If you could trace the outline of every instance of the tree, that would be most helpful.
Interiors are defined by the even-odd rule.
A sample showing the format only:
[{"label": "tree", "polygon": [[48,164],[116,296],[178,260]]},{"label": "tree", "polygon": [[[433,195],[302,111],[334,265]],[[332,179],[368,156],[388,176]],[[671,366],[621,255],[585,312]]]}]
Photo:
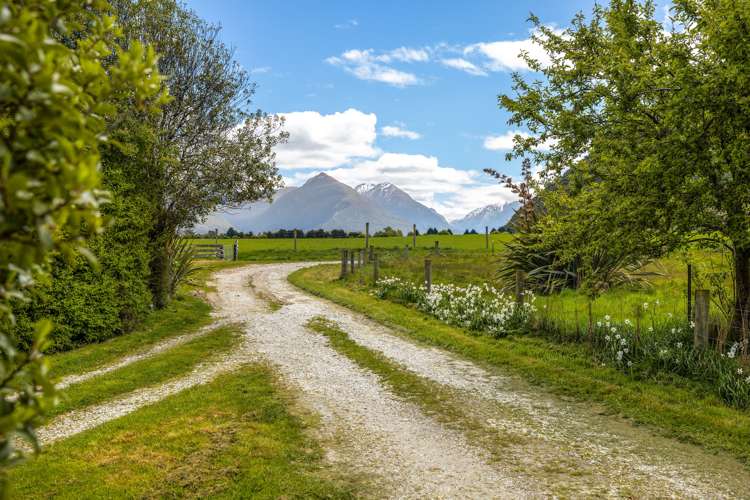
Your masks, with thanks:
[{"label": "tree", "polygon": [[138,40],[151,44],[159,54],[159,71],[165,77],[164,84],[173,97],[154,124],[158,135],[158,145],[154,152],[154,161],[149,170],[151,195],[157,208],[151,237],[154,243],[151,262],[152,288],[155,304],[162,308],[169,300],[169,275],[172,268],[165,245],[180,229],[187,228],[202,220],[218,206],[233,208],[263,198],[270,198],[282,183],[275,164],[274,146],[286,140],[287,134],[281,130],[283,122],[281,117],[248,111],[255,89],[247,72],[233,60],[233,54],[219,39],[219,28],[205,22],[173,0],[115,0],[114,6],[125,33],[123,44],[127,47]]},{"label": "tree", "polygon": [[102,0],[86,2],[29,0],[24,2],[3,3],[0,7],[0,194],[0,322],[0,448],[0,481],[5,482],[4,469],[23,455],[14,445],[15,437],[21,436],[37,447],[33,431],[40,415],[52,401],[53,387],[47,378],[43,354],[52,324],[44,320],[37,322],[35,339],[27,350],[18,350],[4,333],[13,322],[11,301],[26,300],[36,278],[40,277],[51,251],[72,258],[77,252],[91,258],[91,254],[84,246],[86,238],[100,230],[102,223],[99,207],[107,198],[99,189],[99,146],[107,140],[108,132],[118,125],[112,121],[118,99],[128,99],[136,106],[146,110],[163,101],[153,52],[136,42],[127,50],[120,49],[114,42],[117,32],[111,18],[101,14],[109,8]]},{"label": "tree", "polygon": [[238,235],[237,231],[232,227],[231,226],[228,230],[227,229],[226,236],[230,238],[234,237]]},{"label": "tree", "polygon": [[508,157],[529,156],[542,166],[542,177],[551,179],[567,171],[567,186],[545,194],[544,201],[550,216],[544,219],[546,233],[556,237],[569,257],[577,254],[594,255],[604,247],[635,255],[657,256],[690,242],[711,240],[727,247],[733,253],[735,300],[732,324],[734,332],[747,328],[750,311],[750,103],[746,96],[750,94],[750,3],[727,0],[676,0],[671,10],[672,28],[668,32],[654,17],[654,5],[651,1],[615,0],[607,7],[596,6],[589,21],[582,14],[575,17],[570,28],[561,33],[543,25],[533,16],[535,42],[544,48],[550,62],[543,64],[526,55],[528,66],[544,75],[530,83],[514,74],[514,96],[500,95],[500,105],[511,113],[509,124],[528,127],[532,137],[516,137],[514,149]]}]

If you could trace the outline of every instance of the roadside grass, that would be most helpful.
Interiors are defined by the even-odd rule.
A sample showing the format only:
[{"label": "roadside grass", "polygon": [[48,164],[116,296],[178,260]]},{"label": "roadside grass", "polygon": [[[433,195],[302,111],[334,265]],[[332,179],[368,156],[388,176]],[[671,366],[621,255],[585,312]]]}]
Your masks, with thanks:
[{"label": "roadside grass", "polygon": [[69,351],[48,356],[50,363],[50,372],[53,379],[98,368],[132,352],[144,349],[162,340],[194,331],[210,323],[210,306],[200,298],[187,294],[179,294],[165,309],[151,313],[137,330],[108,340],[101,343],[91,344]]},{"label": "roadside grass", "polygon": [[727,407],[701,384],[673,375],[637,379],[595,362],[587,346],[578,344],[558,344],[539,338],[521,336],[496,340],[447,325],[410,307],[375,298],[364,288],[338,279],[338,266],[322,265],[296,271],[289,278],[293,285],[362,313],[424,344],[443,348],[490,368],[512,372],[559,395],[603,405],[608,413],[624,417],[637,424],[643,424],[659,434],[702,446],[710,450],[726,452],[750,466],[750,412]]},{"label": "roadside grass", "polygon": [[237,326],[224,326],[208,332],[184,344],[176,346],[162,353],[133,363],[113,371],[67,387],[62,393],[60,402],[46,414],[50,417],[102,402],[137,389],[159,384],[189,372],[201,362],[208,362],[226,353],[236,344],[241,332]]},{"label": "roadside grass", "polygon": [[323,464],[321,449],[308,432],[314,424],[310,417],[297,416],[288,410],[293,404],[293,394],[281,387],[270,368],[259,365],[248,365],[231,374],[226,374],[207,384],[190,389],[103,425],[46,447],[40,455],[9,470],[12,498],[176,498],[352,498],[357,490],[356,481],[341,477]]},{"label": "roadside grass", "polygon": [[463,433],[473,442],[482,446],[492,455],[495,460],[502,461],[504,457],[503,448],[512,444],[520,444],[524,442],[523,437],[490,427],[466,410],[466,405],[455,391],[412,372],[378,352],[356,343],[335,323],[325,318],[315,317],[306,324],[308,328],[327,337],[332,348],[353,361],[362,368],[375,374],[398,396],[407,401],[417,404],[424,413],[435,418],[449,427]]}]

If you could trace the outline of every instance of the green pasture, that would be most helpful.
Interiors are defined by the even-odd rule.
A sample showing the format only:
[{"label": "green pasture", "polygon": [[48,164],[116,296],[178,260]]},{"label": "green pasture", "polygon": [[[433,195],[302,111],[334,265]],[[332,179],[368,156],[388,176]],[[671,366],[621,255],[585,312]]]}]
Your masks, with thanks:
[{"label": "green pasture", "polygon": [[[365,248],[365,237],[358,238],[298,238],[296,251],[293,238],[253,238],[239,239],[239,261],[282,261],[323,260],[339,258],[341,249],[350,249]],[[417,235],[417,249],[434,248],[436,240],[441,249],[491,253],[494,245],[495,250],[502,248],[502,242],[509,240],[512,236],[506,233],[489,234],[489,247],[487,246],[484,234],[478,235]],[[375,249],[386,250],[402,249],[406,246],[412,247],[413,241],[411,235],[402,237],[370,237],[370,243]],[[191,239],[192,244],[223,244],[227,258],[231,258],[234,239],[229,238],[209,239]]]}]

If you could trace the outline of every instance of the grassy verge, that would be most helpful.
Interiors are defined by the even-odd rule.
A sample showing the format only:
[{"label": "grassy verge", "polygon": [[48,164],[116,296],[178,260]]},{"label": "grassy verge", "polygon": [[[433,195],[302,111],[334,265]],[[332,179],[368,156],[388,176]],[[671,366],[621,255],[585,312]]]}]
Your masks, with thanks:
[{"label": "grassy verge", "polygon": [[440,347],[492,368],[511,371],[558,394],[601,404],[611,413],[623,416],[636,423],[645,424],[660,434],[703,446],[712,450],[726,452],[750,466],[750,413],[726,407],[718,398],[705,392],[700,385],[681,380],[672,385],[655,380],[635,380],[613,369],[595,364],[585,346],[567,344],[557,345],[540,338],[518,337],[497,340],[486,337],[472,335],[463,330],[446,325],[409,307],[378,299],[362,290],[349,288],[337,279],[337,266],[318,266],[294,272],[289,278],[292,283],[312,293],[353,309],[389,326],[422,343]]},{"label": "grassy verge", "polygon": [[353,486],[337,477],[322,464],[320,447],[304,432],[310,423],[288,412],[291,396],[280,388],[268,367],[248,366],[234,373],[219,377],[212,383],[187,390],[121,418],[48,447],[36,458],[10,470],[11,498],[163,498],[167,497],[224,498],[346,498],[353,495]]},{"label": "grassy verge", "polygon": [[135,331],[97,344],[92,344],[70,351],[49,356],[51,367],[51,377],[57,378],[94,369],[134,351],[150,346],[161,340],[193,331],[210,323],[210,306],[198,297],[186,294],[181,294],[167,308],[155,312],[148,316],[143,325]]},{"label": "grassy verge", "polygon": [[235,343],[240,334],[238,327],[227,326],[219,328],[179,346],[174,347],[163,353],[133,363],[108,373],[71,386],[63,391],[60,402],[47,415],[52,416],[90,405],[96,404],[137,389],[161,383],[189,372],[198,364],[227,352]]}]

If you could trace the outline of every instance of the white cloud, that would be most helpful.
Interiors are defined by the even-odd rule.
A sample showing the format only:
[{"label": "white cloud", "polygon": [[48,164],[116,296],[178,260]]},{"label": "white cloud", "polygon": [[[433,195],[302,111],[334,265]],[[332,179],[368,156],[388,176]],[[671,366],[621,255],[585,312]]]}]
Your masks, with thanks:
[{"label": "white cloud", "polygon": [[387,53],[379,57],[384,58],[382,62],[390,62],[390,60],[396,60],[404,62],[425,62],[429,60],[429,55],[427,51],[423,49],[415,49],[402,46]]},{"label": "white cloud", "polygon": [[340,57],[330,57],[326,59],[326,62],[332,65],[341,67],[359,79],[366,80],[376,81],[400,87],[418,84],[419,80],[414,74],[395,69],[383,63],[391,62],[393,55],[387,54],[378,56],[373,54],[372,49],[364,50],[353,49],[343,52]]},{"label": "white cloud", "polygon": [[529,68],[526,62],[522,57],[522,52],[526,52],[533,58],[541,62],[543,66],[549,63],[549,59],[546,53],[542,47],[535,44],[530,38],[525,40],[509,41],[483,42],[470,45],[464,48],[463,52],[465,56],[473,56],[478,55],[483,56],[483,66],[490,71],[513,71],[528,70]]},{"label": "white cloud", "polygon": [[381,128],[381,132],[384,136],[393,137],[405,138],[413,140],[420,139],[422,134],[403,128],[403,125],[392,125],[390,126],[385,126]]},{"label": "white cloud", "polygon": [[335,25],[333,26],[337,29],[351,29],[357,27],[359,24],[357,20],[355,19],[350,19],[344,22]]},{"label": "white cloud", "polygon": [[445,66],[463,71],[472,75],[479,76],[485,76],[487,75],[486,71],[485,71],[466,59],[460,58],[449,58],[447,59],[441,59],[441,63]]},{"label": "white cloud", "polygon": [[325,115],[312,111],[285,113],[280,114],[285,118],[285,129],[290,135],[288,143],[278,146],[276,150],[279,168],[332,168],[348,163],[356,158],[369,158],[378,155],[375,146],[377,116],[373,113],[365,113],[351,108],[346,111]]},{"label": "white cloud", "polygon": [[[512,131],[512,130],[500,135],[492,135],[485,137],[483,144],[484,148],[492,151],[512,150],[514,146],[514,141],[515,135],[525,139],[531,137],[529,133],[521,131]],[[543,151],[549,151],[554,144],[554,140],[548,140],[537,147],[538,150]]]},{"label": "white cloud", "polygon": [[[408,193],[416,200],[436,210],[450,220],[464,216],[470,211],[483,206],[515,200],[515,195],[506,188],[496,183],[488,176],[479,171],[463,170],[441,165],[436,157],[416,154],[383,153],[378,159],[358,161],[352,167],[331,169],[324,171],[340,181],[353,187],[362,183],[391,182]],[[319,172],[315,172],[299,172],[285,179],[287,185],[299,185]]]}]

